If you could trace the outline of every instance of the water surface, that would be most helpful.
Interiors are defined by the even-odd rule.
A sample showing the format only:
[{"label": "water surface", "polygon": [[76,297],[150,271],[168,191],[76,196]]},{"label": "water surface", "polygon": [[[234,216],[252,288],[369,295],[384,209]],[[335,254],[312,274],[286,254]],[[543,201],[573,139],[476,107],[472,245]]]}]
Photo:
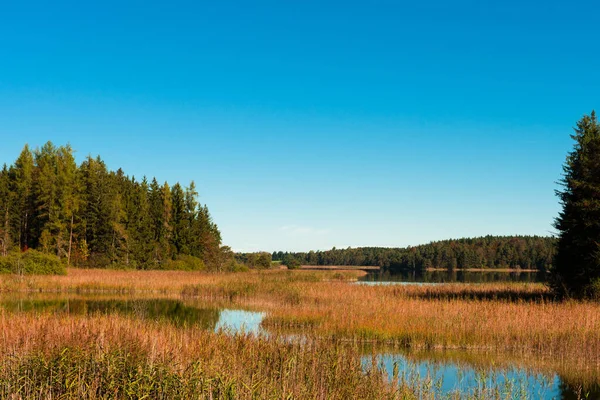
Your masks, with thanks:
[{"label": "water surface", "polygon": [[186,303],[180,300],[172,299],[139,299],[123,298],[97,299],[93,297],[87,298],[44,298],[26,297],[18,299],[0,299],[0,307],[10,312],[42,312],[63,313],[75,315],[119,314],[136,318],[164,321],[180,326],[192,326],[214,331],[223,330],[232,333],[243,332],[256,334],[261,332],[260,324],[266,313],[209,306],[204,307]]},{"label": "water surface", "polygon": [[[390,380],[394,378],[395,369],[397,381],[415,384],[423,389],[433,388],[438,397],[450,397],[459,392],[462,398],[473,396],[480,398],[495,398],[495,394],[500,394],[500,398],[517,399],[539,399],[543,400],[560,399],[569,400],[578,398],[579,394],[584,398],[600,399],[600,388],[597,382],[570,381],[561,377],[557,372],[544,368],[538,369],[520,362],[501,362],[502,355],[463,352],[462,357],[456,358],[456,352],[453,356],[442,353],[417,354],[384,351],[378,352],[369,351],[362,357],[365,367],[375,363],[386,371]],[[460,358],[470,360],[461,362]]]},{"label": "water surface", "polygon": [[456,271],[383,271],[369,272],[363,277],[358,281],[369,284],[427,284],[452,283],[479,283],[502,282],[544,282],[545,278],[544,274],[539,272],[503,272],[491,270],[481,272],[454,270]]}]

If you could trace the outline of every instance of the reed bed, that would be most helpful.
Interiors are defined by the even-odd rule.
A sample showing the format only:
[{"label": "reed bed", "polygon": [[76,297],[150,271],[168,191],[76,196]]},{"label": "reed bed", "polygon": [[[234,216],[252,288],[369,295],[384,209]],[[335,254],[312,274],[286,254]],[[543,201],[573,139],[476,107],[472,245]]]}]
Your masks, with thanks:
[{"label": "reed bed", "polygon": [[[450,349],[480,349],[542,354],[556,358],[573,358],[600,359],[600,304],[593,302],[557,302],[544,297],[545,289],[539,285],[512,284],[508,285],[479,285],[468,289],[461,285],[454,285],[424,288],[420,287],[370,287],[337,283],[319,284],[304,287],[302,300],[296,305],[281,304],[270,311],[264,324],[274,330],[296,326],[309,327],[313,333],[324,337],[395,344],[406,348]],[[513,293],[510,299],[502,298],[507,290]],[[469,289],[473,292],[465,298],[463,293]],[[525,300],[519,298],[518,292],[523,291]],[[498,299],[494,299],[494,291],[499,293]],[[481,298],[477,293],[484,294]]]},{"label": "reed bed", "polygon": [[231,335],[119,317],[115,315],[79,317],[50,315],[13,315],[2,312],[0,316],[0,398],[128,398],[285,399],[412,398],[411,392],[407,387],[401,388],[390,384],[381,370],[365,370],[356,349],[349,346],[333,346],[318,342],[293,342],[241,334]]},{"label": "reed bed", "polygon": [[[369,286],[350,283],[363,273],[358,271],[273,271],[221,274],[163,271],[115,271],[70,269],[66,277],[0,277],[0,290],[8,293],[27,292],[110,295],[115,294],[177,297],[194,304],[215,304],[267,311],[263,326],[273,336],[256,338],[221,335],[190,328],[179,328],[116,316],[77,317],[67,316],[1,315],[0,382],[6,395],[17,387],[5,385],[25,373],[26,389],[41,388],[51,398],[71,384],[75,387],[67,396],[92,398],[111,397],[111,393],[99,391],[98,384],[105,376],[127,372],[129,379],[121,375],[111,377],[123,387],[130,381],[154,382],[149,376],[179,383],[166,389],[147,382],[152,398],[168,392],[174,397],[199,392],[199,398],[224,397],[231,386],[236,398],[310,398],[408,398],[431,395],[436,390],[419,388],[417,382],[393,386],[374,369],[364,375],[356,349],[362,343],[388,344],[396,348],[418,350],[472,350],[510,354],[518,359],[548,360],[549,369],[558,363],[569,366],[584,360],[581,368],[593,382],[600,364],[600,304],[596,302],[555,301],[544,285],[519,283],[451,284],[435,286]],[[85,371],[55,387],[42,372],[27,375],[26,370],[38,371],[34,366],[59,361],[65,358],[77,371]],[[291,333],[311,338],[310,345],[273,339]],[[346,376],[337,370],[343,364]],[[42,371],[56,371],[57,365]],[[575,371],[573,381],[581,374]]]},{"label": "reed bed", "polygon": [[31,277],[22,282],[9,281],[13,277],[3,277],[0,286],[6,291],[60,292],[65,293],[152,293],[179,296],[209,303],[225,303],[268,312],[263,325],[271,331],[301,330],[326,339],[387,343],[409,348],[495,350],[542,354],[556,358],[573,357],[600,359],[600,304],[596,302],[554,301],[544,285],[525,283],[451,284],[432,286],[370,286],[348,283],[362,274],[356,271],[273,271],[221,274],[167,271],[115,271],[70,269],[67,276],[49,277]]},{"label": "reed bed", "polygon": [[168,293],[179,294],[185,289],[197,285],[207,287],[225,286],[229,284],[236,285],[254,285],[261,282],[314,282],[332,280],[355,280],[366,272],[360,271],[281,271],[272,270],[237,273],[216,273],[177,271],[164,271],[150,270],[146,271],[124,270],[86,269],[69,268],[64,276],[55,275],[51,276],[21,275],[0,275],[0,292],[6,293],[23,292],[74,293],[100,293],[123,294],[145,293],[162,294]]}]

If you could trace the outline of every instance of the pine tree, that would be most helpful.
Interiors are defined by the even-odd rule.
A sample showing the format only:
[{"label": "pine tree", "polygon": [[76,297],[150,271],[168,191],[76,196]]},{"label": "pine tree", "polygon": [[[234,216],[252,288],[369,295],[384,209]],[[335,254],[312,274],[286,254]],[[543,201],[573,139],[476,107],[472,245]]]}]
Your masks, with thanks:
[{"label": "pine tree", "polygon": [[571,138],[575,141],[574,148],[568,155],[563,167],[564,175],[560,183],[563,189],[556,191],[563,209],[555,221],[555,226],[559,233],[557,250],[552,269],[551,286],[559,296],[586,297],[600,295],[600,128],[595,111],[579,120]]}]

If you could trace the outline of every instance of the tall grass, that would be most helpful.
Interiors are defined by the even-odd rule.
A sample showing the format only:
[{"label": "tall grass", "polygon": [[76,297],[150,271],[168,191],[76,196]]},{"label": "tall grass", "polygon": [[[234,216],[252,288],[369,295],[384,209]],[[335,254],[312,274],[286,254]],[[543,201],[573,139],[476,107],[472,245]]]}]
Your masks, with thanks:
[{"label": "tall grass", "polygon": [[453,284],[434,286],[365,286],[347,283],[359,276],[360,272],[304,271],[271,271],[223,274],[169,271],[111,271],[70,269],[67,276],[30,277],[12,281],[10,277],[1,277],[0,288],[5,291],[34,291],[88,293],[149,293],[179,295],[208,302],[225,302],[240,306],[267,311],[267,319],[262,323],[272,331],[307,330],[320,337],[353,341],[390,343],[409,348],[506,350],[527,353],[536,353],[556,357],[580,357],[600,359],[600,304],[596,302],[560,302],[552,300],[547,289],[541,284],[501,283],[471,285]]},{"label": "tall grass", "polygon": [[[268,338],[230,337],[196,330],[129,320],[118,316],[103,317],[1,316],[0,380],[2,388],[26,370],[52,371],[59,367],[42,370],[32,368],[37,363],[66,361],[81,373],[57,386],[61,388],[72,384],[81,396],[93,397],[85,388],[92,387],[107,374],[135,371],[113,377],[116,387],[126,387],[124,375],[131,381],[149,382],[147,376],[161,377],[161,381],[178,382],[175,389],[146,389],[151,397],[160,397],[167,392],[182,397],[194,390],[207,397],[216,386],[220,397],[230,396],[222,391],[234,386],[237,398],[284,398],[288,395],[298,398],[357,398],[384,398],[415,393],[414,388],[392,387],[374,370],[363,376],[355,348],[360,343],[386,343],[397,348],[432,350],[475,350],[510,354],[520,359],[549,360],[550,369],[559,362],[569,366],[586,359],[581,369],[600,364],[600,304],[596,302],[555,301],[542,284],[505,283],[485,284],[452,284],[436,286],[365,286],[352,283],[362,272],[320,271],[269,271],[227,274],[168,271],[111,271],[70,269],[67,276],[0,277],[0,290],[5,292],[124,293],[129,295],[182,296],[186,302],[215,303],[267,311],[263,326],[274,336]],[[28,374],[26,388],[43,388],[45,394],[55,396],[46,373]],[[278,334],[299,333],[317,339],[309,345],[275,340]],[[96,389],[94,396],[111,396]],[[194,369],[195,362],[201,362],[202,370]],[[4,394],[16,389],[11,385]],[[339,371],[341,364],[348,375]]]},{"label": "tall grass", "polygon": [[408,388],[393,388],[384,377],[383,372],[376,369],[365,372],[356,348],[333,346],[318,342],[293,342],[241,334],[231,336],[223,333],[214,333],[192,328],[179,328],[172,325],[124,318],[116,315],[79,317],[49,315],[14,315],[0,313],[0,397],[29,398],[177,398],[276,399],[295,398],[299,399],[398,398],[399,393],[412,394]]},{"label": "tall grass", "polygon": [[[593,302],[556,302],[544,297],[545,289],[538,285],[511,284],[474,286],[454,285],[431,288],[403,287],[369,287],[339,283],[318,283],[301,289],[302,298],[298,305],[288,305],[282,302],[270,311],[264,324],[274,330],[298,326],[310,326],[312,332],[320,336],[352,340],[390,343],[409,348],[448,349],[481,349],[543,354],[551,357],[593,358],[600,361],[600,304]],[[509,299],[504,296],[507,290],[513,293]],[[471,293],[466,296],[462,295],[466,291]],[[525,300],[519,298],[521,292]]]}]

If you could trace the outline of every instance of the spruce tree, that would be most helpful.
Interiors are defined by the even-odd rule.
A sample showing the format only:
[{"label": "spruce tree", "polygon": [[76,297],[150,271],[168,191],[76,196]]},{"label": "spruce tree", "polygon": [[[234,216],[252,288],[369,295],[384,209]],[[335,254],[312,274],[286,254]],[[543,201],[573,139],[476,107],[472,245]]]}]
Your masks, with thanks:
[{"label": "spruce tree", "polygon": [[11,203],[8,168],[5,163],[0,173],[0,256],[6,256],[10,245],[10,207]]},{"label": "spruce tree", "polygon": [[595,297],[600,295],[600,130],[595,111],[579,120],[571,137],[575,142],[573,150],[569,153],[563,167],[564,175],[560,183],[563,189],[556,191],[563,209],[553,224],[559,233],[556,256],[553,265],[550,283],[556,294],[562,297]]},{"label": "spruce tree", "polygon": [[11,204],[13,207],[13,231],[17,236],[15,241],[21,249],[26,250],[30,245],[32,229],[32,222],[34,211],[33,180],[34,166],[33,154],[26,144],[14,164],[9,170],[10,180],[10,187],[12,198]]}]

